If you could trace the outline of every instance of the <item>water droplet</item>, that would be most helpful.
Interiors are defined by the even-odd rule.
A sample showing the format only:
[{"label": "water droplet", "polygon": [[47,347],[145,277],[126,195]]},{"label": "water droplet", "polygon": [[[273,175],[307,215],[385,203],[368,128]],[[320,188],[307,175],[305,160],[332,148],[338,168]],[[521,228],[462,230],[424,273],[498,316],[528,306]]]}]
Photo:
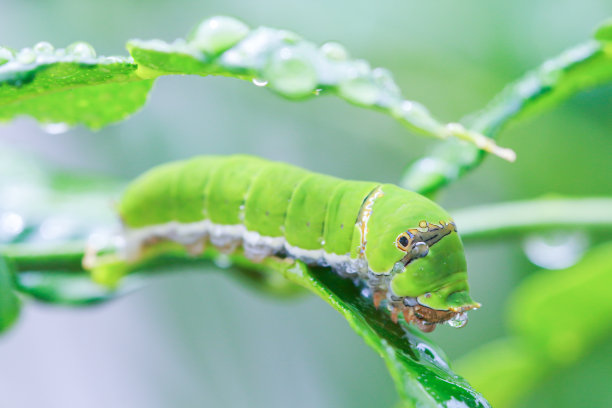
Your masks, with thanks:
[{"label": "water droplet", "polygon": [[206,53],[211,54],[218,54],[230,48],[240,41],[249,33],[249,27],[241,21],[230,17],[220,16],[216,16],[203,21],[194,31],[191,37],[190,44],[196,47]]},{"label": "water droplet", "polygon": [[7,212],[0,215],[0,242],[5,241],[10,241],[18,235],[24,230],[25,223],[22,217],[18,214],[14,212]]},{"label": "water droplet", "polygon": [[252,79],[253,84],[259,87],[263,87],[267,85],[268,83],[268,81],[266,80],[255,78]]},{"label": "water droplet", "polygon": [[444,356],[438,353],[436,349],[427,344],[423,342],[418,342],[415,348],[420,351],[422,356],[424,356],[427,360],[431,361],[437,365],[444,368],[448,369],[449,366]]},{"label": "water droplet", "polygon": [[361,105],[370,106],[377,102],[380,93],[378,86],[366,77],[358,77],[340,82],[339,91],[341,96],[351,102]]},{"label": "water droplet", "polygon": [[66,47],[66,53],[80,59],[94,58],[96,57],[96,53],[93,47],[89,44],[85,42],[76,42]]},{"label": "water droplet", "polygon": [[104,59],[104,62],[111,63],[125,63],[127,62],[125,58],[120,57],[116,56],[109,56]]},{"label": "water droplet", "polygon": [[280,93],[289,97],[298,97],[305,96],[312,93],[317,84],[317,75],[313,66],[310,61],[293,48],[285,47],[276,52],[269,63],[264,72],[269,81],[271,87]]},{"label": "water droplet", "polygon": [[541,235],[532,235],[526,238],[523,245],[525,253],[531,262],[543,268],[550,269],[563,269],[571,266],[578,262],[584,253],[588,248],[589,241],[587,236],[583,233],[579,232],[564,232]]},{"label": "water droplet", "polygon": [[344,61],[349,58],[349,54],[345,47],[339,43],[333,42],[327,42],[321,46],[320,50],[328,59],[336,61]]},{"label": "water droplet", "polygon": [[376,68],[371,72],[375,82],[379,85],[387,92],[393,96],[400,96],[400,90],[394,80],[390,71],[384,68]]},{"label": "water droplet", "polygon": [[49,134],[54,134],[52,135],[60,134],[64,133],[70,129],[69,125],[65,123],[49,123],[45,124],[41,124],[41,126],[42,130]]},{"label": "water droplet", "polygon": [[43,55],[48,55],[53,54],[54,50],[54,49],[53,45],[48,42],[42,41],[33,46],[33,50],[37,53]]},{"label": "water droplet", "polygon": [[3,47],[0,46],[0,65],[2,65],[14,59],[15,57],[14,52],[11,50],[7,48]]},{"label": "water droplet", "polygon": [[217,267],[224,269],[226,269],[232,266],[232,263],[230,257],[224,254],[220,254],[215,257],[213,261]]},{"label": "water droplet", "polygon": [[279,33],[279,38],[286,43],[291,44],[295,44],[301,40],[302,39],[299,35],[294,32],[286,30],[279,30],[278,35]]},{"label": "water droplet", "polygon": [[467,324],[468,320],[468,316],[466,312],[465,312],[454,315],[451,319],[450,319],[445,323],[451,327],[458,328],[464,327]]},{"label": "water droplet", "polygon": [[16,60],[21,64],[25,64],[23,65],[34,63],[36,59],[36,54],[32,49],[28,48],[23,48],[18,54]]}]

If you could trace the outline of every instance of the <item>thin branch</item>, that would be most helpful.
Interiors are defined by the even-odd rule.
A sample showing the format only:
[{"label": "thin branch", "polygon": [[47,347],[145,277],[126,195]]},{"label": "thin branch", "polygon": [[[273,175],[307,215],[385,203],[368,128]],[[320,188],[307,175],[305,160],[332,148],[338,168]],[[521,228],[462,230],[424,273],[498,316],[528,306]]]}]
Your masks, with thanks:
[{"label": "thin branch", "polygon": [[509,202],[468,208],[451,212],[456,223],[461,236],[466,241],[495,238],[547,230],[587,229],[591,231],[596,230],[612,230],[612,198],[584,198],[568,199],[545,199],[526,201]]},{"label": "thin branch", "polygon": [[[464,119],[469,128],[495,140],[506,126],[518,119],[533,115],[566,99],[579,92],[612,82],[612,54],[609,50],[610,44],[591,41],[566,51],[560,55],[543,63],[540,67],[507,87],[483,110]],[[404,187],[423,194],[431,194],[442,187],[451,183],[479,165],[485,156],[485,152],[477,149],[472,145],[456,140],[450,140],[437,145],[430,155],[417,161],[407,168],[401,183]]]}]

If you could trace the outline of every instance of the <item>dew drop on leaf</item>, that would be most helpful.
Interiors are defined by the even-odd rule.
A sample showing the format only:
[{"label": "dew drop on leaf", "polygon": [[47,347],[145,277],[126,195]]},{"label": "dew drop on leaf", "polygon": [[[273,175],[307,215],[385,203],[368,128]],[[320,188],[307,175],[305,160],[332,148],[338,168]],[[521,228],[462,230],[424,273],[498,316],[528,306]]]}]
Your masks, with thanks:
[{"label": "dew drop on leaf", "polygon": [[377,85],[372,82],[368,77],[358,77],[340,82],[339,91],[341,96],[351,102],[361,105],[370,106],[377,102],[380,93]]},{"label": "dew drop on leaf", "polygon": [[339,43],[333,42],[328,42],[323,44],[320,49],[324,56],[330,60],[337,61],[344,61],[349,58],[349,54],[345,47]]},{"label": "dew drop on leaf", "polygon": [[85,42],[76,42],[66,47],[66,53],[75,57],[84,59],[87,58],[96,58],[96,53],[93,47],[89,44]]},{"label": "dew drop on leaf", "polygon": [[33,50],[38,54],[45,55],[49,55],[53,54],[54,50],[54,49],[53,45],[48,42],[42,41],[33,46]]},{"label": "dew drop on leaf", "polygon": [[244,38],[249,33],[249,27],[242,22],[234,18],[222,16],[216,16],[203,21],[194,31],[190,40],[190,44],[208,54],[218,54],[230,48]]},{"label": "dew drop on leaf", "polygon": [[36,54],[32,49],[28,48],[23,48],[18,54],[16,60],[21,64],[25,64],[23,65],[34,63],[36,59]]},{"label": "dew drop on leaf", "polygon": [[394,81],[392,75],[390,71],[384,68],[376,68],[371,72],[375,82],[387,93],[391,96],[398,97],[400,96],[400,89]]},{"label": "dew drop on leaf", "polygon": [[281,49],[274,55],[264,71],[265,76],[273,89],[286,96],[293,97],[305,96],[313,92],[317,85],[317,76],[316,71],[310,61],[293,48],[286,47]]}]

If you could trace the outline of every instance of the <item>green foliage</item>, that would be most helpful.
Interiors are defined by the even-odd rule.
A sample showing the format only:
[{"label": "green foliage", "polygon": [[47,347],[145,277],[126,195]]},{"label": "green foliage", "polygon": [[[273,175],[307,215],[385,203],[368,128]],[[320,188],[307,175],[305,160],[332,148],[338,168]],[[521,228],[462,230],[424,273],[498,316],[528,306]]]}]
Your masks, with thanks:
[{"label": "green foliage", "polygon": [[12,326],[18,318],[21,304],[14,290],[14,283],[13,268],[11,262],[0,255],[0,333],[6,330]]},{"label": "green foliage", "polygon": [[[90,206],[89,198],[94,193],[82,187],[77,195],[69,189],[63,194],[55,190],[54,206],[38,210],[38,224],[30,227],[35,230],[63,207],[63,201],[69,201],[77,224],[72,227],[77,232],[66,240],[54,240],[53,245],[42,246],[36,243],[35,234],[20,240],[20,244],[0,242],[0,251],[16,268],[16,287],[0,285],[13,293],[14,289],[26,296],[48,303],[76,306],[94,304],[111,300],[145,286],[161,274],[168,274],[189,266],[224,265],[229,275],[262,292],[285,298],[303,294],[306,290],[319,296],[342,314],[350,325],[385,361],[400,396],[407,406],[444,406],[454,400],[461,401],[471,407],[488,407],[487,402],[462,378],[453,373],[443,352],[414,328],[394,323],[385,309],[375,309],[371,299],[363,296],[360,288],[351,281],[340,277],[328,268],[309,268],[300,262],[290,263],[270,258],[262,263],[254,263],[239,254],[227,256],[210,249],[200,257],[190,257],[182,247],[158,257],[153,257],[120,271],[105,270],[106,276],[96,276],[95,283],[82,266],[87,237],[98,233],[95,228],[113,216],[109,208],[102,207],[83,212],[74,209]],[[53,172],[44,171],[44,179],[33,178],[30,185],[21,185],[27,189],[50,189],[49,180],[57,179]],[[85,180],[80,176],[76,181],[62,177],[64,186],[81,185]],[[30,162],[30,171],[42,167]],[[90,186],[97,184],[92,180]]]},{"label": "green foliage", "polygon": [[268,87],[284,97],[298,99],[324,94],[334,94],[355,105],[382,111],[412,130],[422,134],[442,139],[456,138],[468,141],[478,147],[512,161],[515,155],[511,150],[498,147],[489,139],[456,123],[445,125],[433,118],[426,108],[417,102],[405,100],[388,70],[381,68],[372,69],[366,60],[350,59],[347,50],[338,43],[326,43],[319,48],[289,31],[262,27],[251,30],[240,21],[227,17],[214,17],[201,23],[194,31],[189,41],[179,39],[170,44],[160,40],[130,40],[127,47],[135,63],[128,58],[118,57],[97,57],[91,45],[80,42],[56,51],[50,43],[38,43],[33,49],[25,48],[16,55],[6,48],[0,48],[0,121],[10,120],[20,115],[29,115],[44,123],[84,124],[94,129],[124,119],[143,106],[155,77],[171,74],[220,75],[253,81],[256,85]]},{"label": "green foliage", "polygon": [[501,236],[517,236],[549,230],[587,230],[591,232],[608,231],[612,229],[612,199],[603,197],[563,198],[544,198],[536,200],[509,202],[495,205],[477,206],[453,212],[454,219],[461,227],[461,235],[463,239],[472,240],[486,239]]},{"label": "green foliage", "polygon": [[591,250],[581,262],[567,269],[540,271],[530,276],[522,282],[508,303],[507,316],[511,337],[498,340],[473,351],[457,363],[458,371],[470,379],[477,389],[483,391],[495,407],[508,407],[532,390],[542,381],[543,377],[559,367],[571,365],[595,347],[608,336],[612,327],[612,303],[609,299],[609,289],[612,285],[612,261],[610,257],[612,243],[607,243]]},{"label": "green foliage", "polygon": [[594,35],[595,39],[596,39],[603,42],[608,42],[612,41],[612,19],[608,19],[598,27]]},{"label": "green foliage", "polygon": [[[38,198],[20,207],[34,219],[16,237],[0,242],[0,331],[10,327],[19,314],[19,294],[55,304],[80,305],[107,301],[147,284],[157,272],[173,272],[185,265],[225,265],[229,274],[268,294],[290,297],[309,291],[328,301],[384,360],[404,406],[488,406],[479,391],[497,407],[512,406],[546,379],[553,371],[570,367],[610,336],[612,310],[608,294],[612,277],[609,242],[589,252],[580,263],[565,270],[539,271],[521,281],[507,308],[508,336],[479,347],[460,361],[457,370],[473,384],[474,388],[450,369],[446,358],[436,345],[409,327],[392,323],[386,311],[374,308],[370,299],[363,297],[355,285],[326,270],[271,260],[256,265],[237,254],[228,258],[210,250],[200,258],[191,258],[182,252],[136,265],[114,290],[94,283],[81,266],[86,238],[97,225],[108,225],[113,217],[105,201],[120,189],[112,180],[101,189],[88,188],[99,183],[86,178],[66,176],[55,177],[4,154],[0,166],[4,181],[32,172]],[[538,114],[581,91],[608,84],[612,79],[611,26],[608,21],[596,31],[595,39],[553,58],[505,89],[485,109],[464,119],[465,126],[438,123],[421,104],[405,100],[388,71],[350,57],[341,45],[332,42],[318,47],[291,32],[262,27],[252,30],[237,20],[217,16],[200,24],[188,39],[171,42],[131,40],[127,46],[132,58],[96,57],[92,48],[82,42],[56,51],[46,42],[18,53],[0,47],[0,121],[9,121],[22,114],[33,117],[43,124],[84,124],[95,129],[123,119],[141,108],[156,77],[169,74],[219,75],[252,81],[288,99],[303,99],[330,93],[358,106],[374,109],[390,115],[412,130],[447,140],[407,170],[402,184],[414,190],[432,194],[479,165],[487,149],[511,159],[509,151],[497,148],[487,137],[496,138],[510,122]],[[612,227],[610,198],[558,198],[473,207],[453,213],[467,244],[550,230],[585,230],[605,237]],[[79,219],[71,234],[44,248],[35,238],[45,220],[56,213],[67,213]]]},{"label": "green foliage", "polygon": [[39,43],[32,49],[27,48],[22,50],[15,56],[5,48],[0,48],[0,69],[0,121],[8,121],[20,115],[32,116],[43,124],[63,123],[67,125],[84,124],[95,130],[110,123],[122,120],[143,106],[153,81],[144,81],[135,74],[137,66],[127,58],[115,57],[96,57],[94,49],[86,43],[76,43],[64,49],[54,49],[49,43]]},{"label": "green foliage", "polygon": [[[545,62],[537,69],[509,85],[483,110],[465,118],[464,122],[471,128],[492,138],[496,138],[503,128],[517,120],[540,113],[545,109],[557,104],[577,93],[612,82],[612,54],[607,45],[592,40],[586,43],[570,49],[558,56]],[[425,194],[430,194],[464,175],[464,174],[477,166],[485,156],[473,146],[451,140],[435,147],[430,155],[417,161],[407,168],[401,184],[407,188]],[[598,38],[603,35],[599,29]]]}]

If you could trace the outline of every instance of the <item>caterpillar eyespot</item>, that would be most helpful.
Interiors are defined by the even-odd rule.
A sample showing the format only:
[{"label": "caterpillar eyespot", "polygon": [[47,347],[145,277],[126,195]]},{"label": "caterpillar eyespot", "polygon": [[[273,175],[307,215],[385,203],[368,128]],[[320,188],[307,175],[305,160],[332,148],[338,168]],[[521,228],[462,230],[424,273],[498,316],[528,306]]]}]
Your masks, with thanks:
[{"label": "caterpillar eyespot", "polygon": [[467,269],[461,241],[448,214],[436,204],[422,196],[390,184],[350,181],[313,173],[290,165],[243,155],[227,156],[205,156],[167,164],[154,168],[137,179],[125,191],[118,208],[124,228],[122,258],[126,262],[138,261],[146,249],[155,249],[163,253],[163,243],[169,241],[181,244],[193,254],[203,250],[207,243],[227,254],[240,249],[245,256],[256,262],[270,256],[301,260],[308,264],[327,266],[342,276],[360,279],[371,287],[374,299],[386,299],[393,316],[400,314],[424,331],[431,331],[439,323],[465,321],[465,311],[479,307],[468,295]]},{"label": "caterpillar eyespot", "polygon": [[403,232],[397,239],[397,244],[398,248],[404,251],[406,251],[409,249],[409,245],[411,240],[408,234],[409,233]]}]

